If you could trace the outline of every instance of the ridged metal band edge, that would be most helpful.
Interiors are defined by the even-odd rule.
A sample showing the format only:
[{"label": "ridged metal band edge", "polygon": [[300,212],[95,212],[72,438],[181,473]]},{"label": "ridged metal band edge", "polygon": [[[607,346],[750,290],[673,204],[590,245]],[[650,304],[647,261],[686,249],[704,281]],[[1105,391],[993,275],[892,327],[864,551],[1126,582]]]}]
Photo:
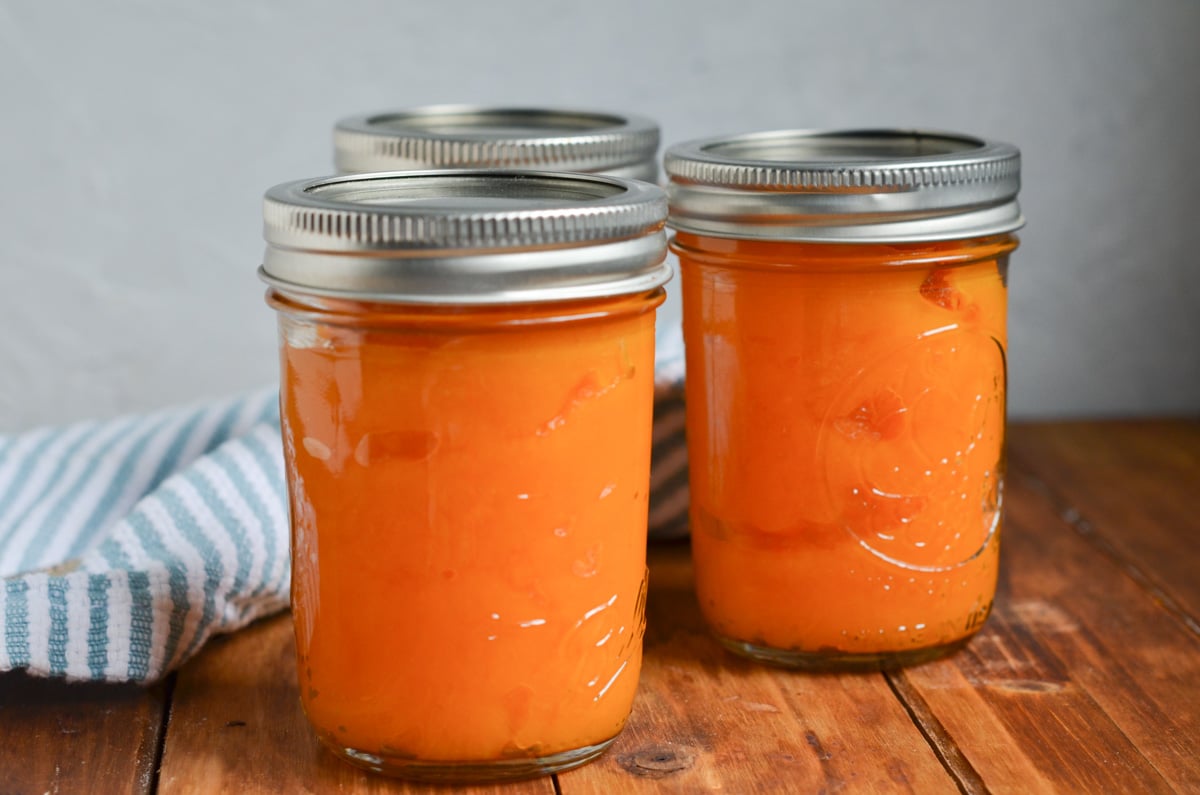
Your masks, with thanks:
[{"label": "ridged metal band edge", "polygon": [[[658,125],[648,118],[636,115],[554,108],[513,108],[460,105],[443,105],[384,111],[343,118],[334,125],[335,166],[342,171],[371,171],[392,168],[455,168],[488,167],[525,168],[602,173],[639,165],[657,170],[657,153],[661,140]],[[508,114],[536,117],[540,115],[587,118],[614,122],[609,126],[588,127],[575,132],[566,129],[547,135],[519,135],[490,133],[484,128],[478,132],[423,130],[419,127],[387,126],[388,121],[428,122],[443,116],[474,115],[483,118]]]},{"label": "ridged metal band edge", "polygon": [[795,168],[724,164],[697,161],[668,152],[663,168],[672,180],[743,189],[814,191],[835,191],[841,189],[909,190],[1008,181],[1020,174],[1020,157],[1017,153],[1000,159],[940,165],[893,165],[874,167]]},{"label": "ridged metal band edge", "polygon": [[[604,204],[556,209],[540,209],[455,214],[451,211],[410,215],[386,206],[329,203],[307,194],[306,188],[336,179],[286,183],[271,189],[263,200],[264,237],[271,244],[290,248],[338,251],[528,248],[587,243],[639,236],[661,229],[667,216],[666,197],[659,188],[640,182],[629,182],[625,195]],[[368,175],[372,180],[446,175],[560,178],[566,176],[549,172],[445,171],[437,172],[403,172]]]},{"label": "ridged metal band edge", "polygon": [[360,162],[419,164],[429,168],[444,167],[524,167],[553,166],[557,170],[579,170],[581,164],[593,170],[615,167],[655,159],[658,143],[658,134],[630,136],[593,136],[586,140],[563,138],[548,138],[535,141],[495,140],[451,140],[377,134],[338,130],[335,134],[335,149],[338,168]]}]

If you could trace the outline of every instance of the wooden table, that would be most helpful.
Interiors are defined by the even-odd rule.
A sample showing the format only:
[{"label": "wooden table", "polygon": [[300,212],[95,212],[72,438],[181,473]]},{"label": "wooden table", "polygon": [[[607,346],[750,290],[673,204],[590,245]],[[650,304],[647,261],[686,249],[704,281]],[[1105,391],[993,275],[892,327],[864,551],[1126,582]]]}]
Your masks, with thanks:
[{"label": "wooden table", "polygon": [[[687,544],[652,547],[644,672],[630,723],[609,752],[596,763],[552,778],[465,791],[519,793],[764,792],[1200,792],[1200,420],[1025,424],[1012,427],[1001,585],[996,610],[979,637],[954,657],[892,674],[808,675],[751,665],[720,650],[705,632],[693,597]],[[318,748],[298,708],[289,620],[283,615],[217,641],[169,680],[154,688],[75,686],[12,674],[0,677],[0,793],[338,793],[446,792],[362,774]]]}]

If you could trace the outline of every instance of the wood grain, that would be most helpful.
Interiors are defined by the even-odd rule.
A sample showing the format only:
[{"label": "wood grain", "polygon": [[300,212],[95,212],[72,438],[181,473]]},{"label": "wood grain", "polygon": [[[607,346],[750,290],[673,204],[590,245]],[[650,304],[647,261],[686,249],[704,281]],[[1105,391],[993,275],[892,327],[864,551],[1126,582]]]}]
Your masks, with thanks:
[{"label": "wood grain", "polygon": [[955,792],[959,791],[881,675],[810,675],[756,665],[723,651],[707,634],[694,596],[688,546],[680,544],[651,547],[645,660],[637,698],[628,726],[608,753],[594,764],[558,776],[562,793],[732,792],[736,793],[857,792]]},{"label": "wood grain", "polygon": [[[1200,453],[1200,421],[1018,424],[1012,431],[1000,591],[994,616],[970,645],[954,657],[889,675],[814,676],[755,665],[722,651],[707,635],[696,603],[687,544],[652,545],[645,660],[640,689],[628,726],[608,753],[592,765],[550,779],[454,791],[482,793],[824,792],[1200,792]],[[59,793],[444,793],[449,790],[390,780],[351,768],[320,747],[303,719],[297,694],[290,623],[286,614],[215,641],[176,675],[173,687],[81,686],[11,674],[0,676],[0,795]]]},{"label": "wood grain", "polygon": [[1200,492],[1200,421],[1145,420],[1096,423],[1041,423],[1015,426],[1010,434],[1009,452],[1011,468],[1033,481],[1033,487],[1045,493],[1060,516],[1099,550],[1116,562],[1158,600],[1200,636]]},{"label": "wood grain", "polygon": [[1152,599],[1125,571],[1066,524],[1046,497],[1018,478],[1011,478],[1003,542],[1002,583],[995,612],[981,634],[957,656],[894,676],[921,697],[991,792],[1200,792],[1200,758],[1196,757],[1200,727],[1200,639]]},{"label": "wood grain", "polygon": [[[310,730],[301,710],[297,686],[290,616],[285,614],[256,624],[232,636],[220,638],[179,672],[173,698],[158,791],[164,795],[200,793],[290,793],[446,793],[446,787],[428,787],[390,779],[353,768],[321,747]],[[498,787],[461,788],[453,791],[478,795],[491,792],[518,795],[555,792],[551,778]]]},{"label": "wood grain", "polygon": [[166,687],[162,685],[146,689],[131,685],[77,684],[34,678],[19,672],[0,675],[0,794],[5,795],[42,795],[46,793],[152,793],[164,715]]}]

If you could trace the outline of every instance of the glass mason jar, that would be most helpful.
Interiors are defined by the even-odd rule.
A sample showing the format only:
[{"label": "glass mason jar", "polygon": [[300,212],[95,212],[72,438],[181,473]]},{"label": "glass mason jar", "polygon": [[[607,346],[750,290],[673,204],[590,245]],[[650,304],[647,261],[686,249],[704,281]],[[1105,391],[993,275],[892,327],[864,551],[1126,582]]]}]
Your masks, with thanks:
[{"label": "glass mason jar", "polygon": [[665,197],[656,186],[616,178],[544,173],[463,171],[375,174],[288,183],[269,190],[264,207],[268,301],[278,312],[281,347],[281,412],[292,527],[292,597],[301,698],[309,720],[323,744],[352,763],[389,774],[439,781],[493,780],[532,776],[580,765],[600,754],[621,730],[631,707],[640,667],[646,578],[645,554],[653,382],[654,316],[666,280]]},{"label": "glass mason jar", "polygon": [[[346,117],[334,125],[335,166],[341,173],[440,168],[515,168],[592,173],[657,182],[660,130],[653,120],[637,115],[593,110],[535,107],[502,107],[442,104],[389,110]],[[649,534],[652,539],[676,538],[687,534],[687,466],[683,408],[682,362],[678,323],[660,323],[657,329],[661,370],[656,389]],[[679,295],[671,289],[659,316],[679,317]]]},{"label": "glass mason jar", "polygon": [[761,661],[810,669],[890,668],[929,660],[960,647],[979,629],[991,611],[997,575],[1004,471],[1007,263],[1023,221],[1018,207],[1019,153],[1014,147],[956,135],[892,131],[783,131],[697,141],[673,147],[666,154],[674,249],[681,263],[687,370],[687,429],[691,470],[691,530],[698,598],[707,622],[726,648]]}]

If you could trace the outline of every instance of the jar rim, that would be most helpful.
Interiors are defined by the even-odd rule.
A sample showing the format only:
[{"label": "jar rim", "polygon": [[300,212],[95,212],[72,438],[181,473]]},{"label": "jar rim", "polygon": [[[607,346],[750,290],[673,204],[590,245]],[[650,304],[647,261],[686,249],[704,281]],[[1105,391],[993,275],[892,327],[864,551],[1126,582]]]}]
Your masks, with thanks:
[{"label": "jar rim", "polygon": [[635,114],[565,108],[442,104],[384,110],[341,118],[334,127],[335,165],[343,173],[420,168],[525,168],[605,174],[656,181],[658,172],[657,153],[660,141],[659,127],[652,119]]},{"label": "jar rim", "polygon": [[1014,145],[956,133],[894,129],[823,130],[789,129],[698,139],[671,146],[664,157],[671,211],[668,225],[677,230],[727,237],[824,242],[911,242],[981,236],[1014,231],[1025,223],[1016,200],[1020,185],[1020,152]]},{"label": "jar rim", "polygon": [[263,210],[266,250],[259,275],[279,290],[368,300],[437,304],[522,303],[615,295],[654,289],[670,279],[663,228],[667,210],[663,190],[647,183],[614,177],[550,172],[489,170],[446,170],[363,174],[300,180],[275,186],[265,193]]}]

